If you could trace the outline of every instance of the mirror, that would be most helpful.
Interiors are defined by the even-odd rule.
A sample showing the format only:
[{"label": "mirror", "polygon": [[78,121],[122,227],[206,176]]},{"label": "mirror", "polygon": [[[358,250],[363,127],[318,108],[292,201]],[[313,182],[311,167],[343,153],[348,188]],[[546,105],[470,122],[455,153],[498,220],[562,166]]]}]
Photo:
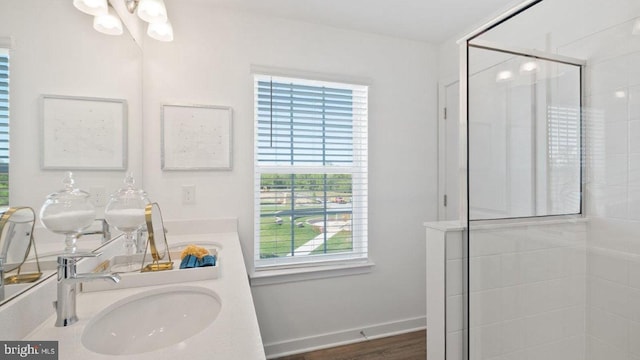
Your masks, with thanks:
[{"label": "mirror", "polygon": [[[30,287],[25,284],[34,283],[41,279],[43,274],[40,265],[33,237],[33,232],[36,216],[34,210],[28,207],[21,207],[15,208],[11,207],[0,216],[0,262],[2,265],[2,279],[4,286],[0,291],[0,303],[8,300],[20,294]],[[30,253],[35,261],[27,262],[30,257]]]},{"label": "mirror", "polygon": [[148,238],[146,251],[143,259],[147,259],[146,255],[148,250],[150,253],[153,261],[145,266],[143,262],[142,272],[152,271],[171,270],[173,267],[173,263],[168,249],[168,245],[161,211],[159,206],[157,203],[153,203],[146,206],[145,211],[145,220],[147,227]]},{"label": "mirror", "polygon": [[[58,190],[59,179],[63,178],[65,170],[44,170],[41,166],[40,132],[41,118],[40,99],[42,95],[53,95],[125,100],[127,115],[126,131],[127,161],[125,170],[73,170],[79,188],[94,194],[103,194],[103,198],[93,198],[98,218],[103,218],[106,195],[117,190],[126,171],[132,172],[139,178],[142,174],[141,130],[142,126],[142,51],[128,32],[119,36],[110,36],[99,33],[93,29],[93,17],[76,10],[70,0],[0,0],[0,48],[8,49],[10,145],[9,184],[9,204],[0,205],[27,206],[37,210],[41,207],[48,194]],[[63,237],[49,232],[36,222],[34,237],[42,265],[55,258],[46,256],[63,250]],[[79,246],[85,248],[95,248],[101,245],[101,234],[82,236],[78,241]],[[45,270],[43,277],[49,276],[49,271]]]}]

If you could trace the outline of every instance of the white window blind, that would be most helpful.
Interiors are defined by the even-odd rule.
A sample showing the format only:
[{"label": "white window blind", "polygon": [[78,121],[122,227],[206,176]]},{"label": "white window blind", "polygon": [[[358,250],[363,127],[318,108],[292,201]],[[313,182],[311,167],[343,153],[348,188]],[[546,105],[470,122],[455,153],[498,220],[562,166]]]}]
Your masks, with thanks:
[{"label": "white window blind", "polygon": [[367,110],[368,90],[366,86],[260,75],[254,75],[255,104],[255,269],[276,266],[289,266],[319,262],[367,259]]},{"label": "white window blind", "polygon": [[0,205],[8,205],[9,201],[9,114],[9,52],[5,49],[0,49]]}]

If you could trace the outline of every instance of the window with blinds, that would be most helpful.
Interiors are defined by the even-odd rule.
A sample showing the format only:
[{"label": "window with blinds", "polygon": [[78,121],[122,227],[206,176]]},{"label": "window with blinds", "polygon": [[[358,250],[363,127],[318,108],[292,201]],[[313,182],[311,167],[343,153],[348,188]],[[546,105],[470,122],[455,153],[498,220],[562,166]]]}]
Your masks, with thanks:
[{"label": "window with blinds", "polygon": [[5,49],[0,49],[0,205],[8,205],[9,201],[9,52]]},{"label": "window with blinds", "polygon": [[260,75],[254,75],[255,105],[255,269],[274,266],[285,266],[315,262],[367,259],[367,110],[368,90],[367,86]]}]

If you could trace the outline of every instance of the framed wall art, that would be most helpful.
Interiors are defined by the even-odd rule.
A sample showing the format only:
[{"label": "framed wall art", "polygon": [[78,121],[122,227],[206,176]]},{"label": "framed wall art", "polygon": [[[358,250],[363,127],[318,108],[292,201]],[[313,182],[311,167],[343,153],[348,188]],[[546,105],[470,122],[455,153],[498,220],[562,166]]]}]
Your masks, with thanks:
[{"label": "framed wall art", "polygon": [[127,100],[50,95],[41,95],[41,168],[46,169],[85,170],[124,170],[127,166]]},{"label": "framed wall art", "polygon": [[163,170],[230,170],[232,166],[232,108],[223,106],[187,105],[162,105],[162,137],[161,146]]}]

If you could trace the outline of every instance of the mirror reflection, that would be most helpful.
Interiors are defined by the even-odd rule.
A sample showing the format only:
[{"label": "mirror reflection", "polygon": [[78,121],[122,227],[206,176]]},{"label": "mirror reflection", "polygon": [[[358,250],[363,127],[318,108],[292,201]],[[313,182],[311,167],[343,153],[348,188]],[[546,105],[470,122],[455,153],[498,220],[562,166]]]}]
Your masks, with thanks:
[{"label": "mirror reflection", "polygon": [[[10,134],[0,140],[8,145],[10,158],[0,153],[0,197],[8,192],[8,200],[0,206],[27,206],[38,210],[49,194],[59,189],[60,180],[64,177],[65,170],[45,170],[41,168],[40,99],[43,94],[125,100],[127,105],[126,141],[128,146],[127,169],[121,171],[85,170],[74,172],[78,186],[92,194],[103,194],[91,200],[96,209],[96,218],[103,218],[108,194],[119,188],[125,171],[142,174],[141,140],[141,91],[142,87],[141,74],[142,55],[139,47],[125,28],[124,35],[108,36],[93,30],[92,17],[77,11],[69,0],[0,0],[0,125],[10,129]],[[52,255],[64,250],[64,235],[53,234],[42,227],[37,216],[33,234],[42,266],[55,259]],[[94,249],[102,245],[103,223],[96,221],[78,240],[78,248]],[[27,249],[15,247],[7,256],[18,256]],[[24,266],[35,261],[35,256],[29,255]],[[43,268],[43,278],[49,276],[49,271]],[[3,179],[9,179],[4,187]]]},{"label": "mirror reflection", "polygon": [[[20,293],[28,288],[24,286],[13,286],[36,282],[43,277],[33,237],[33,231],[36,217],[33,209],[28,207],[21,207],[19,208],[10,208],[1,215],[0,220],[0,301],[5,301]],[[25,264],[32,252],[35,261]]]},{"label": "mirror reflection", "polygon": [[469,60],[474,71],[469,77],[469,190],[474,196],[469,197],[469,217],[473,220],[497,219],[572,214],[581,213],[581,94],[580,66],[537,58],[504,50],[470,47]]},{"label": "mirror reflection", "polygon": [[[142,271],[152,271],[171,270],[173,267],[173,263],[168,249],[168,245],[161,211],[159,206],[157,203],[153,203],[146,206],[145,211],[145,217],[148,235],[147,246],[152,258],[152,262],[143,267]],[[145,261],[148,259],[145,255]]]}]

